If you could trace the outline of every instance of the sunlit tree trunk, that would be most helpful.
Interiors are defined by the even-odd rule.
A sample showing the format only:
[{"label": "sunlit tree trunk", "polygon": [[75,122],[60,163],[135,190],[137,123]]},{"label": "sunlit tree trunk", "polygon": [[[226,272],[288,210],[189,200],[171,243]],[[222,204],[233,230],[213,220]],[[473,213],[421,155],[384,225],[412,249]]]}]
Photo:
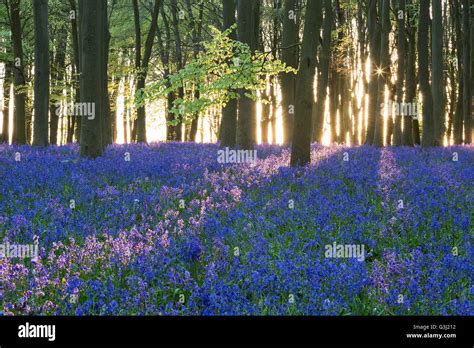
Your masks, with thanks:
[{"label": "sunlit tree trunk", "polygon": [[[65,71],[67,39],[67,31],[65,28],[61,28],[57,31],[56,38],[56,47],[57,47],[55,55],[51,65],[51,86],[54,94],[61,94],[61,91],[57,90],[61,87],[66,76]],[[54,145],[57,143],[58,121],[57,108],[57,101],[52,100],[50,103],[50,131],[49,138],[50,144]],[[72,118],[71,115],[65,115],[68,120]]]},{"label": "sunlit tree trunk", "polygon": [[[283,11],[282,51],[282,61],[288,66],[297,69],[298,67],[298,61],[299,25],[297,19],[297,0],[284,0]],[[282,101],[281,101],[283,125],[283,143],[288,144],[292,142],[293,130],[295,103],[295,75],[292,73],[282,73],[280,76],[281,83]]]},{"label": "sunlit tree trunk", "polygon": [[369,97],[368,110],[368,120],[366,140],[366,144],[370,145],[374,143],[375,126],[376,118],[380,109],[380,105],[377,104],[378,100],[378,85],[377,70],[380,65],[380,36],[381,29],[377,19],[377,0],[368,0],[368,28],[369,36],[370,58],[371,66],[369,72],[370,76],[368,90]]},{"label": "sunlit tree trunk", "polygon": [[[161,0],[154,0],[150,25],[145,44],[143,58],[142,57],[142,52],[140,18],[138,0],[132,0],[133,7],[135,30],[135,67],[137,76],[136,81],[136,93],[141,93],[145,87],[149,62],[151,57],[153,46],[158,24],[157,24],[159,12],[161,5]],[[146,129],[146,113],[145,104],[137,108],[137,117],[134,123],[132,137],[139,142],[147,142]],[[181,41],[178,41],[177,45],[181,45]]]},{"label": "sunlit tree trunk", "polygon": [[319,33],[322,22],[322,3],[319,1],[311,1],[307,3],[304,27],[301,55],[298,72],[296,80],[296,94],[295,119],[291,158],[291,166],[302,166],[311,162],[311,156],[312,116],[312,110],[314,95],[313,91],[315,72],[317,48],[320,41],[314,39]]},{"label": "sunlit tree trunk", "polygon": [[319,60],[319,67],[320,71],[317,89],[317,100],[313,110],[313,140],[321,144],[324,128],[324,121],[325,107],[327,96],[327,88],[329,80],[329,69],[331,53],[331,41],[333,21],[334,20],[332,4],[332,0],[324,0],[324,9],[325,13],[323,23],[323,33],[322,48]]},{"label": "sunlit tree trunk", "polygon": [[[193,51],[193,58],[196,60],[200,51],[200,42],[202,39],[203,15],[204,15],[204,1],[199,2],[199,14],[197,20],[193,13],[191,4],[191,0],[186,0],[186,4],[188,12],[190,19],[190,29],[192,33]],[[187,138],[188,141],[196,142],[196,139],[198,122],[200,113],[196,112],[193,116],[189,130],[189,134]],[[200,92],[198,88],[195,88],[194,93],[194,100],[200,100]]]},{"label": "sunlit tree trunk", "polygon": [[11,64],[6,64],[5,69],[5,74],[3,82],[3,111],[2,132],[0,135],[0,143],[9,143],[9,120],[10,104],[11,82],[12,84],[11,77]]},{"label": "sunlit tree trunk", "polygon": [[[401,106],[404,100],[404,90],[405,60],[406,52],[405,47],[406,43],[405,34],[405,0],[398,0],[397,23],[397,54],[398,58],[397,77],[397,103]],[[393,139],[393,145],[397,146],[402,145],[402,117],[407,117],[399,113],[395,115],[395,119]],[[404,126],[409,123],[405,118]]]},{"label": "sunlit tree trunk", "polygon": [[[80,53],[78,33],[77,11],[76,2],[75,0],[69,0],[70,6],[70,11],[71,37],[73,53],[72,61],[73,63],[73,81],[75,87],[74,96],[74,102],[79,104],[80,100],[80,83],[79,79],[80,73]],[[72,116],[71,119],[71,131],[68,137],[68,142],[72,142],[75,133],[77,139],[80,140],[81,124],[82,120],[81,117]]]},{"label": "sunlit tree trunk", "polygon": [[377,104],[378,112],[375,112],[375,127],[373,144],[380,147],[384,145],[383,141],[384,121],[383,114],[385,110],[381,107],[385,100],[385,88],[388,84],[390,73],[389,38],[391,28],[390,21],[390,5],[389,1],[382,1],[381,18],[382,24],[381,28],[380,59],[379,69],[377,72],[378,89],[377,100]]}]

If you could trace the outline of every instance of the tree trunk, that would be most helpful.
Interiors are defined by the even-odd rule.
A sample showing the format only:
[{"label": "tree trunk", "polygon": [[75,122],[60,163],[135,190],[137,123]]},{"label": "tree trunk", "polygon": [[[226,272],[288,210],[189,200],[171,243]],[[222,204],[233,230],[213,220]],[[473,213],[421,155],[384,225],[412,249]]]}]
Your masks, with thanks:
[{"label": "tree trunk", "polygon": [[25,82],[22,40],[22,25],[20,17],[20,0],[11,0],[11,28],[13,44],[14,64],[13,62],[14,80],[14,104],[13,127],[13,133],[12,142],[18,144],[27,144],[26,131],[26,93],[24,89]]},{"label": "tree trunk", "polygon": [[411,114],[409,118],[411,121],[412,131],[411,135],[414,144],[419,145],[421,144],[419,123],[418,119],[417,86],[418,77],[417,79],[416,61],[417,57],[416,44],[416,26],[413,20],[417,15],[411,6],[412,4],[412,0],[407,0],[407,16],[408,14],[407,25],[408,49],[407,55],[406,78],[406,103],[413,103],[417,106],[416,115]]},{"label": "tree trunk", "polygon": [[291,158],[291,166],[303,166],[311,162],[311,158],[312,110],[314,96],[313,89],[315,73],[317,48],[319,40],[314,39],[319,35],[319,31],[322,23],[322,3],[319,1],[310,1],[307,5],[302,45],[301,56],[296,82],[296,91],[295,120]]},{"label": "tree trunk", "polygon": [[313,140],[322,144],[325,116],[325,107],[327,96],[327,89],[329,78],[329,66],[331,54],[331,45],[332,27],[334,18],[331,0],[325,0],[324,3],[325,14],[323,22],[323,34],[322,49],[319,60],[319,66],[320,72],[317,87],[317,100],[313,112]]},{"label": "tree trunk", "polygon": [[368,109],[368,120],[366,140],[366,144],[370,145],[374,143],[375,126],[377,110],[381,106],[377,104],[378,100],[378,82],[376,69],[380,66],[380,43],[381,39],[380,30],[381,32],[380,26],[377,20],[377,0],[369,0],[368,5],[368,27],[369,35],[370,57],[371,64],[370,73],[371,74],[368,89],[369,98]]},{"label": "tree trunk", "polygon": [[10,107],[9,109],[10,104],[11,82],[11,64],[7,63],[5,67],[5,75],[3,83],[3,101],[4,99],[3,112],[2,132],[0,135],[0,143],[9,143],[9,117]]},{"label": "tree trunk", "polygon": [[[282,62],[288,66],[297,69],[298,67],[298,62],[299,26],[296,19],[297,13],[297,0],[284,0],[283,24],[282,39]],[[282,99],[281,101],[283,124],[283,140],[284,144],[288,144],[292,142],[295,107],[295,75],[292,73],[283,73],[280,75]]]},{"label": "tree trunk", "polygon": [[423,127],[422,146],[425,147],[435,146],[435,139],[433,119],[433,98],[430,84],[429,67],[429,44],[427,38],[429,38],[430,14],[430,0],[420,0],[418,39],[418,47],[419,81],[420,89],[423,100]]},{"label": "tree trunk", "polygon": [[[184,67],[182,47],[181,34],[179,29],[178,10],[178,5],[177,0],[171,0],[171,4],[172,22],[174,30],[175,46],[175,55],[177,70],[180,71]],[[174,129],[176,141],[182,141],[182,128],[184,115],[180,113],[174,116],[176,117],[178,122]],[[184,86],[180,86],[178,89],[178,93],[177,98],[183,100],[184,98]]]},{"label": "tree trunk", "polygon": [[[252,150],[256,140],[256,102],[245,95],[250,91],[242,90],[238,102],[238,113],[237,142],[238,148]],[[243,43],[247,44],[252,52],[256,51],[255,28],[256,24],[255,7],[256,2],[253,0],[238,0],[238,39]]]},{"label": "tree trunk", "polygon": [[81,148],[80,150],[81,156],[95,158],[103,154],[103,132],[102,128],[103,124],[102,115],[104,101],[102,99],[104,76],[108,73],[104,71],[103,57],[103,51],[106,39],[104,35],[103,25],[104,13],[107,10],[105,2],[93,0],[79,0],[80,28],[80,46],[81,50],[80,59],[81,73],[80,77],[81,89],[81,102],[95,107],[96,112],[95,117],[83,117],[81,135]]},{"label": "tree trunk", "polygon": [[[67,32],[64,28],[60,28],[57,33],[56,45],[57,47],[55,56],[51,66],[51,87],[53,87],[54,94],[59,94],[62,92],[57,89],[62,87],[62,82],[65,78],[65,61],[66,57],[67,37]],[[50,101],[50,138],[49,142],[53,145],[57,144],[58,121],[57,108],[57,101]],[[71,115],[65,115],[68,120],[72,118]]]},{"label": "tree trunk", "polygon": [[[135,30],[135,66],[137,78],[136,81],[136,93],[141,93],[145,87],[148,67],[152,52],[154,40],[157,30],[157,25],[158,17],[161,5],[161,0],[155,0],[154,3],[150,27],[146,39],[143,59],[142,61],[141,54],[142,47],[141,42],[141,33],[138,0],[132,0],[133,7]],[[133,137],[135,141],[147,143],[146,128],[146,112],[145,105],[144,105],[137,108],[137,117],[134,123],[133,132]]]},{"label": "tree trunk", "polygon": [[110,40],[110,36],[108,20],[107,11],[103,11],[102,14],[103,15],[102,22],[102,27],[104,42],[101,60],[103,74],[101,75],[104,80],[102,83],[102,98],[103,102],[102,106],[103,134],[103,144],[102,144],[104,148],[109,145],[113,143],[112,128],[112,117],[110,103],[110,97],[108,87],[109,82],[108,71],[109,52]]},{"label": "tree trunk", "polygon": [[471,73],[470,71],[472,62],[471,61],[472,57],[470,55],[470,3],[472,3],[468,0],[463,0],[463,72],[464,76],[463,85],[463,110],[464,132],[464,143],[469,145],[472,141],[471,110],[471,83],[470,79]]},{"label": "tree trunk", "polygon": [[377,99],[377,105],[380,111],[375,113],[376,116],[375,121],[375,128],[373,144],[381,148],[384,144],[383,138],[384,126],[384,109],[381,107],[385,100],[385,88],[389,81],[390,69],[389,40],[389,36],[391,28],[390,21],[390,5],[389,1],[382,1],[381,18],[382,23],[380,41],[381,39],[380,48],[380,58],[379,71],[377,71],[378,90]]},{"label": "tree trunk", "polygon": [[[75,0],[70,0],[70,11],[73,11],[74,15],[70,17],[71,27],[71,36],[73,52],[73,81],[75,87],[74,94],[74,102],[79,104],[80,100],[80,83],[79,79],[80,73],[80,52],[78,34],[77,9]],[[71,119],[71,131],[68,137],[68,143],[73,141],[74,134],[76,134],[76,139],[80,141],[81,123],[81,117],[69,116]]]},{"label": "tree trunk", "polygon": [[470,56],[471,66],[470,68],[471,78],[470,77],[471,84],[470,88],[471,102],[470,128],[470,141],[471,143],[474,136],[474,94],[474,39],[474,11],[471,7],[471,11],[470,16],[471,16],[470,29]]},{"label": "tree trunk", "polygon": [[442,146],[444,142],[445,124],[445,96],[444,73],[443,36],[442,9],[441,0],[432,0],[432,11],[433,15],[432,30],[432,88],[433,100],[434,146]]},{"label": "tree trunk", "polygon": [[[197,60],[200,49],[200,42],[202,39],[202,32],[204,9],[204,2],[199,2],[199,15],[198,20],[196,20],[193,13],[191,4],[191,0],[186,0],[186,4],[190,18],[190,29],[192,33],[193,51],[193,58]],[[187,140],[195,143],[196,139],[198,122],[200,113],[196,112],[193,116],[189,130],[189,135]],[[200,92],[196,85],[194,92],[194,100],[200,100]],[[234,7],[235,10],[235,4]],[[234,16],[235,19],[235,13]]]},{"label": "tree trunk", "polygon": [[[222,118],[220,136],[221,142],[221,146],[226,147],[236,147],[237,121],[237,100],[233,99],[228,102],[222,109]],[[223,0],[223,14],[224,22],[223,31],[235,24],[235,10],[236,12],[235,0]],[[234,30],[229,36],[231,39],[235,40],[238,38]]]},{"label": "tree trunk", "polygon": [[275,85],[277,84],[276,77],[271,79],[270,86],[271,109],[271,125],[272,143],[276,145],[277,139],[276,140],[277,134],[276,128],[278,104]]},{"label": "tree trunk", "polygon": [[329,107],[330,125],[330,143],[332,144],[338,142],[337,135],[337,105],[339,97],[339,88],[338,83],[339,79],[336,67],[332,66],[331,70],[330,81],[329,80],[330,86],[330,97],[329,101],[330,103]]},{"label": "tree trunk", "polygon": [[[405,14],[406,7],[405,0],[398,0],[397,25],[397,53],[398,59],[397,82],[396,89],[397,87],[397,102],[400,107],[404,101],[404,88],[405,62],[406,52],[405,47],[406,43],[405,32],[405,20],[406,12]],[[402,145],[402,117],[407,117],[400,112],[395,115],[395,119],[393,139],[393,145],[398,146]],[[404,124],[406,128],[407,119],[405,118]],[[405,127],[404,131],[406,131]]]}]

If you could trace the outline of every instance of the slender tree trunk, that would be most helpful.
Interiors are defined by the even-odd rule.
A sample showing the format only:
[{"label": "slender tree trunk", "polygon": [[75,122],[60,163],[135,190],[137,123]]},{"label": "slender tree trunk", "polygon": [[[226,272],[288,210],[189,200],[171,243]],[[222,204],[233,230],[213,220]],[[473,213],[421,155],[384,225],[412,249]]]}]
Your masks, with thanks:
[{"label": "slender tree trunk", "polygon": [[338,87],[338,82],[339,80],[337,71],[334,65],[331,69],[330,79],[329,84],[330,82],[330,97],[329,101],[330,103],[329,107],[330,125],[330,143],[332,144],[338,141],[337,136],[337,105],[339,97],[338,92],[339,88]]},{"label": "slender tree trunk", "polygon": [[366,68],[368,57],[366,34],[366,28],[367,24],[365,19],[363,15],[363,0],[358,0],[358,26],[359,49],[361,77],[362,81],[363,89],[363,93],[360,110],[359,111],[362,120],[360,128],[361,140],[361,144],[364,144],[366,141],[366,131],[367,133],[366,124],[365,111],[367,107],[366,97],[368,92],[368,85],[366,75]]},{"label": "slender tree trunk", "polygon": [[20,17],[20,0],[11,0],[10,14],[11,16],[11,27],[13,46],[14,61],[13,65],[14,77],[14,104],[13,127],[13,136],[12,142],[18,144],[27,144],[26,131],[26,93],[24,89],[25,82],[22,40],[22,25]]},{"label": "slender tree trunk", "polygon": [[[80,100],[80,83],[79,79],[80,73],[80,53],[78,33],[79,33],[77,18],[78,14],[76,4],[76,0],[69,0],[70,4],[70,10],[72,15],[70,16],[71,28],[71,37],[73,52],[73,73],[74,71],[73,79],[75,88],[74,95],[74,102],[79,104]],[[79,142],[81,133],[81,124],[82,120],[81,117],[69,116],[71,119],[71,123],[72,131],[69,139],[71,143],[73,140],[74,133],[76,134],[76,138]]]},{"label": "slender tree trunk", "polygon": [[[406,43],[405,34],[405,20],[406,12],[405,5],[405,0],[398,0],[397,25],[397,38],[398,40],[397,45],[398,59],[397,82],[397,102],[400,107],[404,101],[404,88],[405,66],[405,60],[406,54],[405,47]],[[395,119],[393,139],[393,145],[398,146],[402,145],[402,117],[406,117],[400,112],[395,115]],[[405,126],[407,123],[406,118],[404,124]]]},{"label": "slender tree trunk", "polygon": [[[193,51],[193,58],[197,60],[200,49],[200,42],[202,39],[202,32],[204,9],[204,3],[203,1],[199,3],[199,15],[197,21],[195,18],[193,13],[191,4],[191,0],[186,0],[186,4],[190,18],[190,29],[192,33]],[[200,113],[196,112],[193,116],[189,130],[189,135],[187,138],[188,141],[195,142],[196,140],[198,122]],[[194,94],[194,100],[200,100],[200,92],[196,85],[195,87]]]},{"label": "slender tree trunk", "polygon": [[[184,67],[182,47],[181,35],[179,27],[178,12],[178,5],[177,0],[171,0],[172,26],[173,24],[175,43],[175,54],[177,70],[180,71]],[[183,121],[184,115],[180,113],[174,116],[178,119],[178,123],[175,127],[175,141],[182,141],[182,131]],[[184,99],[184,86],[179,86],[177,94],[178,99]]]},{"label": "slender tree trunk", "polygon": [[270,88],[271,108],[271,125],[272,143],[276,145],[277,139],[276,125],[277,119],[277,115],[278,105],[275,85],[277,84],[276,78],[273,78],[270,84]]},{"label": "slender tree trunk", "polygon": [[423,126],[422,147],[429,147],[435,145],[435,141],[433,113],[433,98],[430,84],[429,63],[429,44],[427,38],[429,37],[430,15],[430,0],[420,0],[419,20],[418,39],[418,46],[419,82],[420,88],[423,99]]},{"label": "slender tree trunk", "polygon": [[471,101],[470,106],[471,104],[470,126],[468,129],[468,131],[470,127],[470,144],[474,136],[474,11],[471,7],[470,17],[471,15],[470,30],[470,59],[471,65],[470,70],[471,76],[470,80],[471,82],[470,91]]},{"label": "slender tree trunk", "polygon": [[[296,16],[297,16],[297,0],[284,0],[283,24],[282,39],[282,62],[288,66],[297,69],[298,67],[298,60],[299,28]],[[280,77],[281,85],[282,101],[281,101],[283,124],[283,141],[286,145],[292,142],[295,107],[295,82],[296,76],[292,73],[282,73]]]},{"label": "slender tree trunk", "polygon": [[433,15],[432,30],[432,82],[433,104],[434,140],[434,145],[438,146],[442,146],[444,142],[445,122],[445,98],[444,73],[443,34],[442,11],[442,7],[441,0],[432,0],[432,11]]},{"label": "slender tree trunk", "polygon": [[48,4],[47,0],[35,0],[33,4],[35,36],[35,61],[34,108],[35,115],[33,146],[48,146],[48,128],[49,94],[49,54],[48,15]]},{"label": "slender tree trunk", "polygon": [[[57,42],[56,47],[57,46],[56,52],[51,69],[51,85],[53,88],[55,94],[61,94],[63,90],[57,90],[62,87],[62,82],[65,78],[65,61],[66,57],[67,37],[67,31],[62,28],[58,30],[56,42]],[[53,145],[57,144],[58,121],[59,119],[57,112],[57,101],[50,101],[50,138],[49,142]],[[65,115],[69,120],[71,115]]]},{"label": "slender tree trunk", "polygon": [[[252,149],[256,141],[256,102],[245,95],[248,91],[243,90],[238,101],[238,111],[237,144],[240,149]],[[255,8],[255,4],[254,0],[238,0],[238,37],[240,41],[248,45],[253,53],[256,49],[255,30],[256,23]]]},{"label": "slender tree trunk", "polygon": [[463,0],[463,71],[464,77],[463,84],[463,110],[464,132],[464,144],[471,144],[472,140],[471,109],[471,83],[470,79],[471,73],[470,71],[472,62],[471,61],[472,57],[470,55],[470,6],[473,2],[469,0]]},{"label": "slender tree trunk", "polygon": [[102,106],[103,134],[103,145],[104,149],[107,145],[113,144],[112,127],[112,118],[110,102],[110,97],[108,87],[109,82],[108,71],[109,54],[110,40],[110,36],[108,20],[107,10],[102,11],[103,18],[102,19],[102,27],[104,40],[104,44],[102,54],[102,71],[104,72],[101,77],[105,80],[102,83],[102,97],[103,101]]},{"label": "slender tree trunk", "polygon": [[381,147],[384,145],[383,139],[384,123],[384,109],[381,107],[385,100],[385,88],[389,80],[390,61],[389,50],[389,36],[391,28],[390,21],[390,5],[389,1],[382,1],[381,18],[382,23],[380,40],[381,38],[380,49],[380,63],[379,67],[380,71],[377,72],[378,89],[377,100],[377,105],[380,112],[376,112],[374,138],[373,145]]},{"label": "slender tree trunk", "polygon": [[269,124],[271,116],[271,106],[269,102],[268,103],[269,95],[265,88],[261,93],[261,98],[267,102],[262,103],[261,108],[261,139],[262,143],[266,144],[269,142],[268,140]]},{"label": "slender tree trunk", "polygon": [[374,143],[375,126],[376,120],[377,110],[379,110],[380,105],[378,105],[378,86],[377,69],[380,65],[380,48],[381,34],[380,36],[381,29],[377,19],[377,0],[369,0],[368,5],[368,26],[369,34],[370,56],[371,65],[370,74],[371,74],[368,89],[369,98],[368,111],[368,120],[366,140],[366,144],[370,145]]},{"label": "slender tree trunk", "polygon": [[291,158],[291,166],[303,166],[311,162],[312,113],[314,95],[313,91],[318,41],[313,39],[318,36],[322,22],[322,3],[319,1],[310,1],[307,4],[302,45],[301,56],[296,82],[296,93],[295,120]]},{"label": "slender tree trunk", "polygon": [[408,17],[407,22],[407,31],[408,43],[406,75],[406,103],[412,103],[417,106],[416,114],[411,114],[410,116],[412,128],[412,133],[413,143],[417,145],[421,144],[419,121],[418,120],[418,109],[417,86],[418,77],[417,76],[416,61],[417,57],[416,44],[416,24],[414,23],[414,19],[417,15],[412,8],[412,0],[407,0],[407,13]]},{"label": "slender tree trunk", "polygon": [[11,64],[6,63],[5,75],[3,83],[3,101],[4,99],[3,112],[2,132],[0,135],[0,143],[9,143],[9,122],[10,104],[11,82],[12,84],[11,77]]},{"label": "slender tree trunk", "polygon": [[327,90],[329,78],[329,69],[331,54],[331,41],[333,21],[334,19],[332,5],[332,0],[325,0],[324,3],[325,14],[323,22],[323,34],[322,49],[319,60],[320,72],[317,88],[317,100],[313,112],[313,140],[321,144],[323,135],[324,125],[325,106],[327,97]]},{"label": "slender tree trunk", "polygon": [[[222,109],[222,118],[220,136],[221,142],[221,146],[226,147],[236,147],[237,121],[237,100],[233,99],[228,102]],[[236,8],[234,0],[223,0],[223,9],[224,25],[223,29],[225,30],[235,24],[235,14]],[[238,38],[234,30],[229,36],[231,39],[235,40]]]}]

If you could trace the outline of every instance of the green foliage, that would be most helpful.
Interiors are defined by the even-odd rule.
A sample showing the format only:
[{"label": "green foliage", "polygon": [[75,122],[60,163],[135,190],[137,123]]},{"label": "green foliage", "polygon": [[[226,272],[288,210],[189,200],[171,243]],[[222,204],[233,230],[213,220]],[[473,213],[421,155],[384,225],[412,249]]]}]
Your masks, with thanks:
[{"label": "green foliage", "polygon": [[213,27],[209,27],[214,37],[210,42],[203,43],[204,49],[198,56],[181,70],[165,79],[149,86],[137,94],[136,104],[141,107],[145,102],[163,98],[169,93],[176,93],[180,87],[199,89],[200,99],[194,99],[190,96],[176,99],[170,111],[175,114],[187,117],[183,121],[188,122],[192,119],[192,115],[202,112],[212,107],[221,107],[226,105],[229,100],[240,98],[239,90],[246,90],[246,95],[253,99],[257,99],[257,91],[266,88],[267,76],[272,76],[284,72],[297,72],[273,57],[271,53],[256,52],[252,54],[249,46],[241,42],[230,39],[229,34],[236,29],[236,25],[223,32]]}]

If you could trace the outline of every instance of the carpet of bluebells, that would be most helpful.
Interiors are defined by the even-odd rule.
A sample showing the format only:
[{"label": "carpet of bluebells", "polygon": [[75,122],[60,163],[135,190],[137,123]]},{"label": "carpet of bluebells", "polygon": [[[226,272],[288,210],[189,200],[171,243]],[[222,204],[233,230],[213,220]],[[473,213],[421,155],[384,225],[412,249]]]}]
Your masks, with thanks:
[{"label": "carpet of bluebells", "polygon": [[[35,259],[0,258],[0,315],[383,315],[474,315],[474,227],[474,147],[466,146],[431,149],[358,147],[354,148],[312,146],[312,165],[297,169],[289,169],[290,149],[276,146],[258,146],[258,162],[251,164],[218,164],[217,159],[218,145],[172,144],[116,145],[108,148],[103,157],[93,160],[80,159],[77,145],[44,149],[0,145],[0,242],[31,244],[36,239],[39,243],[39,257]],[[361,262],[354,258],[326,258],[325,244],[364,244],[367,258]],[[21,155],[21,161],[14,160],[17,153]]]}]

